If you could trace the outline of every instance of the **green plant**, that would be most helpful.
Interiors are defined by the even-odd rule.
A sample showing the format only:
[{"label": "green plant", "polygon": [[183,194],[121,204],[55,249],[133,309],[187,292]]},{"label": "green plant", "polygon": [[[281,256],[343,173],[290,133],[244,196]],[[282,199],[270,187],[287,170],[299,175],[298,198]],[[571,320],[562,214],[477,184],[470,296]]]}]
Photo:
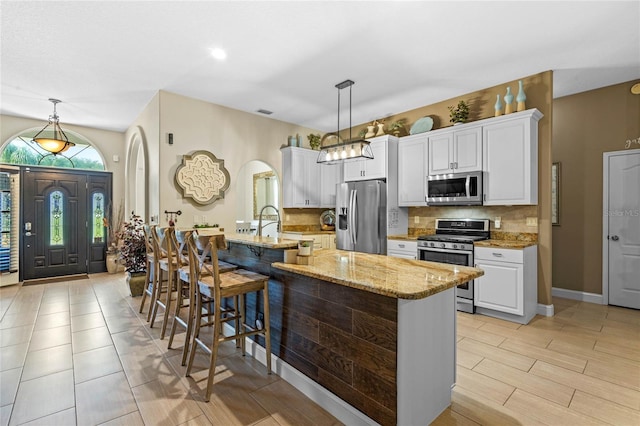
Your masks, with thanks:
[{"label": "green plant", "polygon": [[211,225],[207,223],[203,223],[205,224],[197,224],[192,227],[197,228],[208,228],[212,227],[215,228],[219,227],[219,224],[215,223],[216,224]]},{"label": "green plant", "polygon": [[321,142],[321,135],[319,134],[309,134],[307,136],[310,146],[313,150],[317,150],[320,146]]},{"label": "green plant", "polygon": [[311,247],[312,242],[311,241],[303,240],[301,241],[299,241],[299,246],[302,247]]},{"label": "green plant", "polygon": [[468,119],[469,113],[469,107],[464,100],[460,100],[457,105],[458,106],[452,107],[454,106],[448,106],[450,113],[450,123],[464,123]]},{"label": "green plant", "polygon": [[406,132],[405,123],[406,125],[406,120],[407,119],[403,118],[391,123],[388,128],[391,133],[395,135],[398,135]]},{"label": "green plant", "polygon": [[132,213],[130,220],[124,223],[122,229],[118,234],[118,238],[122,241],[120,252],[120,258],[124,266],[126,271],[132,274],[137,273],[146,272],[146,250],[145,237],[142,218]]}]

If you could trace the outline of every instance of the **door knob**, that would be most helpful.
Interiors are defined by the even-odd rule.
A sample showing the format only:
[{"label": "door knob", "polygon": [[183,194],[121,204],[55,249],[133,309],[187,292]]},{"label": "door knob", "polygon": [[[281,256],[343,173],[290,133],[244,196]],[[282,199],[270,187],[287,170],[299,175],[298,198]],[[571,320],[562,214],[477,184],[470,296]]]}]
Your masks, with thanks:
[{"label": "door knob", "polygon": [[618,239],[620,238],[616,235],[612,236],[611,235],[611,240],[616,241],[620,240]]}]

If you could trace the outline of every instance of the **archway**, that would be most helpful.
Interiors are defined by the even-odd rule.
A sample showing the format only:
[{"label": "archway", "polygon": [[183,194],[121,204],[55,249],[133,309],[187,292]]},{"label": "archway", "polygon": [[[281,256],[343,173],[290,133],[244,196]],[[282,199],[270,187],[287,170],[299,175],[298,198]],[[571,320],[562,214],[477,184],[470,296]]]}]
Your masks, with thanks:
[{"label": "archway", "polygon": [[128,214],[132,212],[141,217],[145,222],[149,222],[148,211],[149,196],[148,191],[148,155],[146,139],[142,128],[138,126],[129,141],[126,162],[126,181],[128,184],[125,189],[125,194],[126,206],[125,210]]}]

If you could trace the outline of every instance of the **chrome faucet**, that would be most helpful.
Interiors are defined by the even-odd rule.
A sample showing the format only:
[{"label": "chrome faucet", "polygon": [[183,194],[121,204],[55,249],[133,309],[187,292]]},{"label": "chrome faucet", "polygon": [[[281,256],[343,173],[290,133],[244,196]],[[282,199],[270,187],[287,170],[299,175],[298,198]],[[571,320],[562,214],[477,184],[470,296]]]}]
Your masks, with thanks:
[{"label": "chrome faucet", "polygon": [[[266,208],[270,207],[275,210],[278,218],[277,225],[277,231],[279,234],[281,227],[281,221],[280,214],[278,208],[273,205],[269,204],[267,204],[261,208],[259,215],[258,232],[258,236],[261,237],[262,235],[262,231],[263,227],[262,222],[263,212]],[[266,224],[264,225],[266,226],[269,224],[274,222],[270,222]]]}]

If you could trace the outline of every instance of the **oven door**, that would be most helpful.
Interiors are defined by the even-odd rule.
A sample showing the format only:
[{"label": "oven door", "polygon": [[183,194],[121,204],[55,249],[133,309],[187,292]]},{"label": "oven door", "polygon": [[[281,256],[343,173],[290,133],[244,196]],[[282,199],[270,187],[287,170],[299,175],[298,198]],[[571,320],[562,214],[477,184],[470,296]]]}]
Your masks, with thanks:
[{"label": "oven door", "polygon": [[[473,251],[452,250],[432,248],[422,247],[418,247],[418,260],[422,260],[464,266],[473,266]],[[473,298],[473,280],[456,287],[456,293],[457,309],[465,312],[474,313]]]}]

